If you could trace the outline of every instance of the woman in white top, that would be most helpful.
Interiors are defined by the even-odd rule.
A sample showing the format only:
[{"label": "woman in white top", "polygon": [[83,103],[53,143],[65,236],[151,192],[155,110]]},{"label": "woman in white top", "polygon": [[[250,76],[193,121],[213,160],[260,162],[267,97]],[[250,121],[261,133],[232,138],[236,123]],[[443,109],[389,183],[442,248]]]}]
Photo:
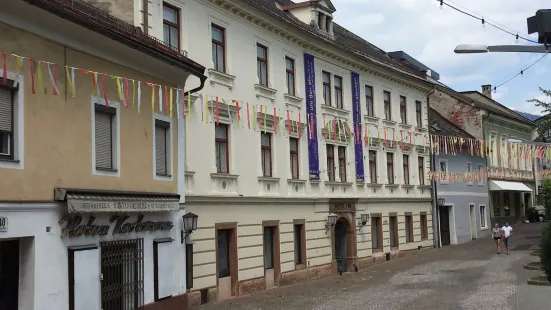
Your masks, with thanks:
[{"label": "woman in white top", "polygon": [[492,238],[495,242],[497,250],[497,254],[500,254],[500,243],[502,236],[502,231],[497,222],[492,232]]}]

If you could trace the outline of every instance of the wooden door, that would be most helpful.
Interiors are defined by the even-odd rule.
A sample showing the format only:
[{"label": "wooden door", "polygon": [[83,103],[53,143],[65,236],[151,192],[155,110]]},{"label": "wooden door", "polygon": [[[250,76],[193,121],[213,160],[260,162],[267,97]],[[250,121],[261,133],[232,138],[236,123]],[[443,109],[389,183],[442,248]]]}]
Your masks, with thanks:
[{"label": "wooden door", "polygon": [[450,233],[449,212],[449,207],[447,206],[442,206],[440,209],[440,225],[441,239],[442,245],[448,245],[451,243],[450,240]]}]

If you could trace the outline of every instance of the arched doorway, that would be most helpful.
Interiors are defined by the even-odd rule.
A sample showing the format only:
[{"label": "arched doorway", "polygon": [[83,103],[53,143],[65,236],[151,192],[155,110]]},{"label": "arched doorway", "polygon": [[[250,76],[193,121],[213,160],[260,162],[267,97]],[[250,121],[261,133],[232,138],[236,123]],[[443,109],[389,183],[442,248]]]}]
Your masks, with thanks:
[{"label": "arched doorway", "polygon": [[347,271],[347,234],[350,227],[348,221],[344,218],[340,218],[335,225],[335,234],[334,232],[335,240],[334,244],[335,258],[338,269],[339,267],[342,273]]}]

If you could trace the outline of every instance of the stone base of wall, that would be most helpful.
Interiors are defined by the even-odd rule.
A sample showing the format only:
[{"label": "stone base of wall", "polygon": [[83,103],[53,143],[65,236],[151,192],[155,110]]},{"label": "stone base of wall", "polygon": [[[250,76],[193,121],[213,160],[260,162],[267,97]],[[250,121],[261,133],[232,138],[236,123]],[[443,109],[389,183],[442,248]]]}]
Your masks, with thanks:
[{"label": "stone base of wall", "polygon": [[305,282],[309,280],[313,280],[325,278],[329,277],[335,274],[334,269],[331,264],[321,266],[317,266],[305,269],[288,272],[282,274],[280,284],[282,286],[297,283]]},{"label": "stone base of wall", "polygon": [[156,302],[148,304],[143,307],[143,310],[188,310],[188,298],[187,294],[182,294],[184,295],[179,295],[175,296]]},{"label": "stone base of wall", "polygon": [[239,294],[240,296],[249,294],[265,290],[265,279],[266,278],[262,277],[261,278],[251,279],[242,281],[238,283],[238,288]]},{"label": "stone base of wall", "polygon": [[372,256],[364,258],[359,258],[359,270],[370,267],[374,265],[382,263],[386,261],[386,257],[383,253],[382,255]]},{"label": "stone base of wall", "polygon": [[210,302],[214,301],[218,299],[218,290],[215,286],[210,288],[206,288],[201,290],[189,292],[187,295],[188,304],[190,307],[195,306],[201,305],[201,292],[206,290],[207,298],[207,303]]}]

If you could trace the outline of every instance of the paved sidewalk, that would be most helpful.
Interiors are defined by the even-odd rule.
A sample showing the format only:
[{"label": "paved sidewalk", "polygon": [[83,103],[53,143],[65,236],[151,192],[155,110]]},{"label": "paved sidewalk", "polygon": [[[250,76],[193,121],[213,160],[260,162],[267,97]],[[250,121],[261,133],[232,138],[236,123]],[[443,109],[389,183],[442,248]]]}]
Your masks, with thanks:
[{"label": "paved sidewalk", "polygon": [[347,310],[372,309],[471,309],[475,310],[496,309],[504,310],[511,309],[531,310],[550,309],[549,295],[551,291],[549,287],[535,287],[525,285],[527,279],[538,272],[523,270],[524,263],[538,259],[528,254],[538,245],[541,230],[545,224],[517,224],[513,238],[511,255],[496,255],[495,246],[489,236],[461,245],[450,246],[436,250],[418,252],[405,258],[391,261],[354,273],[272,289],[263,292],[204,305],[193,309],[250,310],[254,309],[271,310],[314,309],[318,310],[331,309]]}]

